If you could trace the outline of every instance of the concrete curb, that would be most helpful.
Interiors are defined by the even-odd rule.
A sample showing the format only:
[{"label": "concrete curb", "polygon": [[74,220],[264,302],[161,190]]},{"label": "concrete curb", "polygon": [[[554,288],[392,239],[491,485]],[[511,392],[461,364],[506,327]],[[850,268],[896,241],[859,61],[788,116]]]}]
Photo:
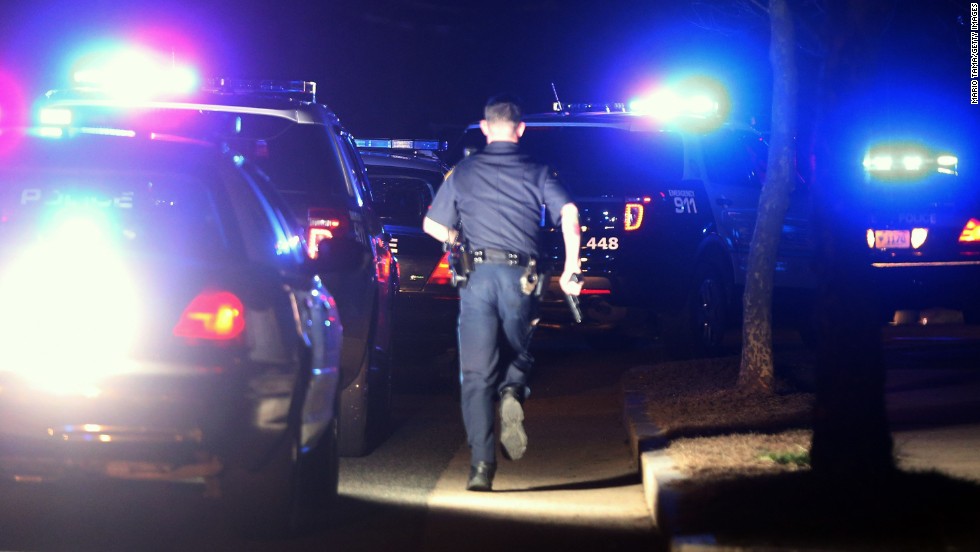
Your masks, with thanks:
[{"label": "concrete curb", "polygon": [[[778,548],[748,548],[736,546],[717,546],[712,535],[676,535],[679,513],[680,493],[672,488],[673,484],[684,479],[673,460],[665,450],[670,441],[663,430],[655,425],[648,416],[646,393],[622,385],[624,407],[623,420],[628,432],[634,461],[641,475],[645,501],[653,523],[671,543],[669,548],[678,552],[785,552]],[[648,370],[648,366],[630,369],[624,379],[629,379],[630,373]]]},{"label": "concrete curb", "polygon": [[[672,460],[664,450],[669,443],[662,429],[656,426],[648,416],[646,397],[644,392],[628,388],[625,384],[623,390],[624,415],[623,420],[629,435],[632,457],[641,475],[646,505],[655,525],[669,535],[670,531],[664,514],[677,510],[670,501],[672,494],[665,488],[669,483],[682,477],[675,468]],[[645,368],[633,368],[627,373],[626,380],[631,373],[645,370]]]}]

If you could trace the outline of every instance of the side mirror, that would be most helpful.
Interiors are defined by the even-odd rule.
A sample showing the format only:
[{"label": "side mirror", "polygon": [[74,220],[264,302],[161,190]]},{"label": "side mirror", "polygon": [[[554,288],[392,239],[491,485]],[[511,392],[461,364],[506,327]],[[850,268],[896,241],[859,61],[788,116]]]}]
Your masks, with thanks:
[{"label": "side mirror", "polygon": [[371,255],[369,248],[349,237],[340,237],[332,239],[324,239],[319,242],[317,248],[317,258],[313,260],[317,270],[330,272],[337,271],[349,271],[361,269],[369,262]]}]

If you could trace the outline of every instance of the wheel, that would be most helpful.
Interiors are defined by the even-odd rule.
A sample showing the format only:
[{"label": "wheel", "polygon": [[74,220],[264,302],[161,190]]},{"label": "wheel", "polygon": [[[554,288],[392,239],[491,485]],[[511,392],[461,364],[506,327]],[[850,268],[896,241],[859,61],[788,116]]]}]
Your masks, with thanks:
[{"label": "wheel", "polygon": [[721,350],[728,321],[728,295],[721,270],[711,263],[701,264],[695,274],[695,287],[688,307],[691,313],[691,325],[692,339],[696,353],[702,356],[716,354]]},{"label": "wheel", "polygon": [[392,395],[392,376],[389,361],[385,355],[377,353],[367,353],[364,358],[358,377],[341,392],[341,407],[339,437],[340,456],[362,456],[368,454],[375,444],[380,441],[387,430],[390,418]]},{"label": "wheel", "polygon": [[379,333],[377,307],[376,305],[369,335],[357,377],[340,393],[340,405],[339,452],[342,457],[365,456],[387,431],[390,419],[393,388],[390,349],[381,350],[377,347]]},{"label": "wheel", "polygon": [[231,470],[222,480],[222,499],[224,508],[239,531],[248,538],[264,540],[295,536],[321,526],[328,520],[337,501],[339,474],[339,460],[337,446],[337,420],[336,415],[315,447],[305,451],[301,448],[297,430],[290,429],[277,446],[271,459],[257,471],[242,467]]},{"label": "wheel", "polygon": [[303,478],[308,484],[302,487],[304,503],[320,513],[331,513],[336,505],[338,497],[339,476],[338,427],[337,417],[335,416],[315,447],[300,457],[300,463],[299,468]]},{"label": "wheel", "polygon": [[309,512],[303,501],[304,474],[299,461],[299,444],[294,432],[289,431],[277,446],[272,458],[257,471],[242,467],[231,469],[222,479],[222,499],[225,510],[240,533],[251,539],[274,539],[295,535],[306,525]]},{"label": "wheel", "polygon": [[706,262],[698,265],[684,305],[676,312],[659,314],[658,321],[661,340],[667,353],[671,358],[680,359],[715,355],[721,352],[729,318],[729,294],[722,271],[716,264]]}]

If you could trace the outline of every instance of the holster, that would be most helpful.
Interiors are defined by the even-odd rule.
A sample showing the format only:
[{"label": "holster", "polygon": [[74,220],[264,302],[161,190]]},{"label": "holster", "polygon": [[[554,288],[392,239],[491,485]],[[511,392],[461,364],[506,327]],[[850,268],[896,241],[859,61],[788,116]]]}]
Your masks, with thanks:
[{"label": "holster", "polygon": [[526,295],[530,295],[539,296],[541,291],[543,279],[538,271],[537,262],[534,258],[530,258],[524,272],[521,277],[520,281],[522,293]]},{"label": "holster", "polygon": [[454,287],[461,288],[465,287],[468,280],[469,274],[473,271],[474,265],[472,254],[465,245],[457,242],[452,244],[448,250],[448,259],[451,276],[451,283]]}]

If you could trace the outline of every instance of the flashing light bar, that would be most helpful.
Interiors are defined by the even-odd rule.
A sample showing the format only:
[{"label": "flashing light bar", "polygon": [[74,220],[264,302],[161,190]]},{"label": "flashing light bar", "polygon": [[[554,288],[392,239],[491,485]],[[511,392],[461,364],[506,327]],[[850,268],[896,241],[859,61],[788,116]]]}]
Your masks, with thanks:
[{"label": "flashing light bar", "polygon": [[285,95],[304,101],[315,102],[316,90],[316,81],[289,80],[236,79],[232,78],[211,78],[206,81],[202,87],[202,91],[209,92],[236,94],[263,93],[271,93]]},{"label": "flashing light bar", "polygon": [[624,113],[629,112],[629,107],[627,103],[621,102],[601,102],[595,103],[587,102],[563,104],[559,102],[553,102],[553,111],[558,112],[571,112],[575,113],[582,112],[605,112],[609,113],[616,112],[620,112]]},{"label": "flashing light bar", "polygon": [[46,126],[67,126],[71,125],[73,119],[73,115],[71,110],[63,108],[41,108],[38,114],[38,124]]},{"label": "flashing light bar", "polygon": [[424,139],[386,139],[388,138],[376,139],[372,138],[370,139],[355,139],[355,143],[358,148],[375,149],[427,150],[432,151],[446,151],[448,148],[448,143],[444,141]]},{"label": "flashing light bar", "polygon": [[709,120],[723,119],[727,111],[727,93],[719,83],[702,79],[698,81],[684,82],[657,90],[628,102],[573,103],[569,104],[553,102],[553,111],[565,113],[597,112],[616,113],[633,113],[668,121],[683,118]]},{"label": "flashing light bar", "polygon": [[86,88],[95,88],[113,95],[123,97],[143,97],[159,95],[188,93],[197,88],[200,81],[195,71],[188,67],[179,66],[165,56],[148,50],[128,48],[94,55],[83,63],[72,75],[72,81],[78,86]]},{"label": "flashing light bar", "polygon": [[899,145],[873,148],[866,153],[863,162],[863,166],[867,174],[888,177],[906,177],[923,176],[927,173],[936,173],[957,176],[958,172],[958,157],[947,153],[934,155],[925,148],[920,146],[912,145],[903,146]]}]

